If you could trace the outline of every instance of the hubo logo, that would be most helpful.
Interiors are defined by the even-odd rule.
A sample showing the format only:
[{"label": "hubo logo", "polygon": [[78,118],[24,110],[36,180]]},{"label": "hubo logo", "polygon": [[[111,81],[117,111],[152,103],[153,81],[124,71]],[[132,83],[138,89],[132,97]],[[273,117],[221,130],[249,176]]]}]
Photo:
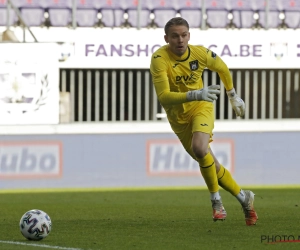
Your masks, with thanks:
[{"label": "hubo logo", "polygon": [[49,85],[48,78],[47,74],[43,74],[39,66],[35,64],[31,65],[21,65],[17,62],[9,62],[7,61],[0,65],[0,104],[2,112],[6,112],[12,114],[20,114],[34,111],[38,110],[44,103],[45,105],[49,90]]},{"label": "hubo logo", "polygon": [[[199,175],[200,173],[198,162],[197,162],[190,156],[188,154],[178,140],[152,140],[147,142],[147,171],[148,175]],[[234,164],[233,156],[234,150],[233,141],[225,139],[227,140],[215,140],[210,145],[216,157],[223,166],[231,172],[233,172]]]},{"label": "hubo logo", "polygon": [[185,76],[176,76],[176,82],[184,82],[184,84],[189,84],[194,83],[197,79],[197,78],[194,73],[191,73],[188,77],[187,75]]},{"label": "hubo logo", "polygon": [[0,145],[0,178],[29,178],[52,177],[60,177],[62,173],[62,146],[60,142],[2,142]]}]

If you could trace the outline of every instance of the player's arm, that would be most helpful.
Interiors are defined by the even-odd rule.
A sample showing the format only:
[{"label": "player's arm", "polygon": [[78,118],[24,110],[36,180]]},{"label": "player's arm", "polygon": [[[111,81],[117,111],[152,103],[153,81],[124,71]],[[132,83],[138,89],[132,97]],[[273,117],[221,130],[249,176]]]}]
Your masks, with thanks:
[{"label": "player's arm", "polygon": [[152,57],[150,69],[154,86],[159,100],[162,105],[173,105],[180,104],[191,101],[200,101],[202,100],[212,102],[217,99],[217,94],[220,94],[219,86],[216,85],[207,87],[200,90],[196,90],[185,92],[172,92],[170,89],[169,80],[167,74],[167,66],[165,61],[161,58],[156,58]]},{"label": "player's arm", "polygon": [[237,116],[243,116],[245,112],[245,104],[243,100],[237,95],[234,88],[231,74],[227,66],[223,60],[213,52],[212,51],[208,51],[207,56],[207,68],[208,68],[213,71],[216,71],[218,74],[223,83],[225,88],[231,104]]},{"label": "player's arm", "polygon": [[154,72],[151,71],[152,75],[152,79],[156,92],[159,102],[163,105],[173,105],[180,104],[186,102],[187,102],[186,94],[185,93],[175,92],[171,92],[170,89],[168,78],[166,72],[165,72],[161,70],[158,70]]}]

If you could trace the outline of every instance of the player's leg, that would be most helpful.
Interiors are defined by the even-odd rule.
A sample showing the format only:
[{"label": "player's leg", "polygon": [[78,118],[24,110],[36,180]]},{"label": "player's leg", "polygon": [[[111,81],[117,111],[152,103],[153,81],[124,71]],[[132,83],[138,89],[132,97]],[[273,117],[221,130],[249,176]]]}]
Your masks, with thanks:
[{"label": "player's leg", "polygon": [[217,172],[216,165],[214,159],[209,150],[209,143],[212,139],[212,131],[214,127],[214,107],[212,103],[205,102],[201,102],[196,111],[192,121],[192,130],[193,134],[192,141],[192,150],[194,155],[196,159],[199,163],[201,173],[210,192],[213,210],[213,220],[222,220],[226,218],[226,212],[223,206],[219,192],[219,187],[217,177]]},{"label": "player's leg", "polygon": [[211,198],[212,200],[221,198],[219,196],[219,188],[217,176],[216,171],[216,167],[213,156],[211,155],[208,147],[210,139],[210,135],[206,133],[200,132],[194,132],[192,138],[192,150],[195,157],[199,163],[201,173],[211,194]]},{"label": "player's leg", "polygon": [[243,191],[240,195],[240,192],[241,188],[240,187],[232,177],[231,173],[222,166],[217,159],[210,148],[208,149],[214,160],[215,161],[217,173],[218,183],[223,189],[231,193],[232,195],[237,197],[237,199],[241,200],[244,198],[244,194]]},{"label": "player's leg", "polygon": [[249,190],[245,190],[241,189],[239,185],[237,183],[233,178],[230,172],[223,167],[218,161],[214,155],[210,147],[209,149],[210,153],[214,159],[216,165],[218,182],[221,187],[225,190],[229,192],[234,196],[237,198],[237,199],[241,204],[245,215],[246,225],[255,225],[258,218],[256,211],[255,211],[253,203],[254,203],[254,194],[253,192]]},{"label": "player's leg", "polygon": [[[191,121],[190,123],[183,125],[176,124],[176,126],[172,126],[173,131],[175,132],[182,144],[185,149],[192,158],[199,162],[199,166],[205,166],[202,168],[200,167],[200,170],[209,190],[211,194],[212,203],[213,209],[213,220],[224,220],[226,216],[226,212],[223,206],[219,192],[219,189],[215,165],[211,156],[208,150],[208,142],[210,141],[210,137],[209,133],[204,133],[196,132],[192,133],[193,129],[193,124]],[[194,137],[194,148],[199,156],[203,150],[207,154],[203,157],[197,158],[193,150],[192,143]],[[206,165],[212,165],[206,169],[205,167]],[[200,124],[197,120],[194,124]],[[199,159],[204,158],[201,160]],[[197,128],[194,129],[197,130]]]},{"label": "player's leg", "polygon": [[207,186],[210,193],[210,198],[212,203],[213,213],[213,221],[222,220],[226,218],[227,214],[222,203],[221,197],[219,193],[219,187],[218,183],[216,165],[214,159],[209,150],[208,146],[211,138],[210,134],[205,133],[201,132],[194,132],[192,140],[192,150],[195,156],[199,163],[201,173],[205,181]]}]

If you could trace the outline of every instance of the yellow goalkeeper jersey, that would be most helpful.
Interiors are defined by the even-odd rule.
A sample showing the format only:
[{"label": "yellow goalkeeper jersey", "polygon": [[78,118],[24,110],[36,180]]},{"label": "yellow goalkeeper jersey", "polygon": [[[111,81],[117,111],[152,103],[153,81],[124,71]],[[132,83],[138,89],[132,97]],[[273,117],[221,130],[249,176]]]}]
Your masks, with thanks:
[{"label": "yellow goalkeeper jersey", "polygon": [[184,123],[194,109],[199,105],[199,101],[188,102],[186,98],[186,92],[203,88],[203,84],[201,76],[205,68],[207,68],[218,73],[226,89],[229,90],[233,88],[232,78],[229,70],[226,64],[212,51],[202,46],[189,45],[185,53],[180,57],[177,56],[170,51],[168,45],[164,45],[152,54],[150,69],[154,86],[159,100],[166,112],[170,122],[175,122]]}]

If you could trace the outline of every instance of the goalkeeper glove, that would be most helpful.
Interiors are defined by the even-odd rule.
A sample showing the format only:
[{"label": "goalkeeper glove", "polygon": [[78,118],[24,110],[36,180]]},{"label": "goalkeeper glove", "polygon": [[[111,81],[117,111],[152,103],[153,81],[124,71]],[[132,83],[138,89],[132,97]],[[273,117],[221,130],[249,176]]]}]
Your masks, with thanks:
[{"label": "goalkeeper glove", "polygon": [[237,95],[234,88],[226,92],[227,94],[231,104],[236,114],[236,115],[241,117],[244,116],[245,110],[245,104],[243,100]]},{"label": "goalkeeper glove", "polygon": [[187,94],[187,100],[190,101],[202,101],[213,102],[213,101],[218,99],[217,95],[220,94],[220,85],[212,85],[203,88],[199,90],[188,91]]}]

